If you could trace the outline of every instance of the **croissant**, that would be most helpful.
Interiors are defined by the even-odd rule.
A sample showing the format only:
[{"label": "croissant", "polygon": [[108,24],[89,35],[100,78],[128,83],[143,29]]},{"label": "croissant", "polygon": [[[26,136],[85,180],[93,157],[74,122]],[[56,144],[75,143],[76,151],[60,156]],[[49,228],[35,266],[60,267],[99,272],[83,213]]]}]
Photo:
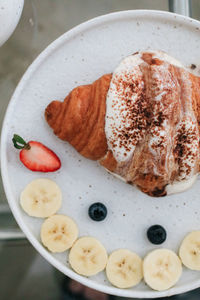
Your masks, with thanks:
[{"label": "croissant", "polygon": [[187,70],[176,60],[163,52],[157,51],[151,52],[138,52],[125,58],[116,69],[113,74],[106,74],[91,84],[80,86],[72,90],[63,102],[54,101],[49,104],[45,111],[46,121],[60,139],[67,141],[82,155],[87,158],[99,161],[101,165],[111,172],[119,176],[128,183],[136,185],[146,194],[158,197],[184,190],[192,185],[199,172],[199,161],[200,97],[200,78],[194,75]]}]

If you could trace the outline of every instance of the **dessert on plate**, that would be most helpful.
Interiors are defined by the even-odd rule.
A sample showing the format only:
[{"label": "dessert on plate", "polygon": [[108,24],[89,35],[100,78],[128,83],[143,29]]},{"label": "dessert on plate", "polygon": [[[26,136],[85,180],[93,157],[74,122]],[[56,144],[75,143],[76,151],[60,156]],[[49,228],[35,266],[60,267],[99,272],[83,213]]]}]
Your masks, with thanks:
[{"label": "dessert on plate", "polygon": [[80,86],[72,90],[63,102],[54,101],[49,104],[45,111],[45,118],[49,125],[60,139],[67,141],[83,156],[92,160],[96,160],[109,171],[128,183],[138,186],[140,190],[151,196],[163,196],[173,193],[183,191],[191,186],[195,181],[199,172],[199,135],[200,113],[200,78],[192,74],[177,60],[161,51],[149,51],[147,52],[138,52],[125,58],[119,65],[112,74],[106,74],[91,84]]},{"label": "dessert on plate", "polygon": [[[107,170],[128,183],[137,185],[142,191],[152,196],[162,196],[187,189],[194,183],[199,171],[199,162],[200,88],[200,78],[192,74],[176,60],[163,52],[155,51],[138,52],[124,59],[112,74],[106,74],[90,85],[80,86],[74,89],[66,98],[64,102],[54,101],[49,104],[45,111],[46,120],[57,136],[73,145],[77,151],[85,157],[94,160],[98,160]],[[142,258],[131,250],[124,248],[114,249],[110,254],[100,241],[92,236],[79,236],[79,227],[71,217],[58,212],[62,203],[62,193],[57,183],[47,178],[37,178],[26,185],[20,196],[20,203],[23,210],[31,217],[44,218],[40,231],[41,244],[52,253],[61,253],[68,250],[68,263],[72,270],[78,274],[89,277],[104,271],[107,279],[113,286],[122,289],[132,288],[140,283],[143,279],[146,285],[156,291],[168,290],[176,284],[181,277],[183,270],[182,265],[192,270],[200,271],[200,231],[193,231],[186,235],[179,248],[179,257],[174,251],[164,247],[155,249]],[[12,140],[15,148],[20,149],[19,157],[21,161],[29,170],[39,172],[54,172],[61,168],[61,162],[58,156],[45,145],[37,141],[26,142],[15,133]],[[145,234],[150,243],[157,246],[162,244],[166,241],[167,233],[164,227],[158,224],[150,225]],[[103,221],[107,216],[107,208],[102,202],[94,202],[88,208],[88,214],[92,222]]]}]

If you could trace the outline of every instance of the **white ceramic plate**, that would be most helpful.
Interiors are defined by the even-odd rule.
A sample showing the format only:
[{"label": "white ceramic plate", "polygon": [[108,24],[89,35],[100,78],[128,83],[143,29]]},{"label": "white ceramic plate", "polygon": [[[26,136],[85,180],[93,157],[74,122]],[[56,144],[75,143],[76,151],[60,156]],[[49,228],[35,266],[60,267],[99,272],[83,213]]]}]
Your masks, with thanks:
[{"label": "white ceramic plate", "polygon": [[[73,217],[78,224],[81,236],[86,235],[96,236],[104,245],[109,253],[116,248],[130,248],[142,256],[157,247],[149,243],[146,237],[146,229],[153,224],[162,224],[168,232],[167,241],[161,246],[177,251],[185,234],[200,227],[199,181],[189,190],[183,193],[163,198],[150,198],[133,187],[122,182],[109,174],[95,162],[83,158],[67,143],[61,141],[55,136],[44,120],[44,109],[53,98],[63,100],[70,90],[79,85],[90,83],[102,75],[113,71],[122,58],[139,50],[157,49],[165,51],[189,66],[193,63],[197,65],[196,73],[200,59],[200,23],[194,20],[165,12],[153,11],[124,11],[96,18],[78,26],[65,34],[50,45],[36,60],[29,68],[23,77],[16,90],[9,105],[2,130],[1,149],[2,174],[5,190],[10,206],[17,221],[31,243],[51,264],[70,277],[92,288],[109,293],[125,297],[150,298],[172,295],[184,292],[200,286],[200,273],[184,269],[183,275],[175,287],[167,291],[157,292],[150,289],[143,282],[134,288],[123,290],[112,287],[107,281],[104,272],[88,279],[78,275],[71,270],[67,262],[67,253],[57,254],[51,254],[42,245],[40,241],[40,227],[43,220],[27,216],[21,209],[19,205],[19,198],[20,192],[28,182],[39,177],[46,177],[55,180],[61,188],[64,196],[62,208],[59,212]],[[62,168],[57,172],[50,174],[33,173],[20,164],[18,157],[18,151],[14,149],[11,141],[13,133],[18,133],[27,140],[38,140],[53,149],[58,154],[62,161]],[[108,217],[102,222],[93,222],[88,216],[87,211],[90,204],[97,201],[105,203],[108,209]]]}]

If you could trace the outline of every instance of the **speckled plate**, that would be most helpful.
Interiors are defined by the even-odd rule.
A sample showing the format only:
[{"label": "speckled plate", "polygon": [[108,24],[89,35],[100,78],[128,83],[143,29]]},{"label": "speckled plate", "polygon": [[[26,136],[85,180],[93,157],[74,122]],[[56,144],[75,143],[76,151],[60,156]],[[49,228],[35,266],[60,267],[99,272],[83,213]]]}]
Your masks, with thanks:
[{"label": "speckled plate", "polygon": [[[66,33],[50,45],[35,61],[29,68],[20,82],[10,102],[4,121],[1,142],[1,157],[3,182],[8,200],[13,213],[17,221],[31,243],[51,264],[70,277],[92,288],[111,294],[119,295],[124,297],[153,298],[172,295],[184,292],[200,286],[200,273],[184,269],[183,275],[175,287],[167,291],[159,292],[153,291],[142,282],[137,287],[125,290],[115,288],[109,284],[103,271],[97,276],[86,278],[78,275],[71,270],[67,261],[68,253],[56,254],[49,253],[42,245],[40,239],[40,227],[43,220],[27,216],[21,209],[19,205],[19,194],[28,182],[35,178],[46,177],[55,180],[61,188],[63,193],[63,205],[59,212],[74,217],[80,229],[80,236],[87,235],[95,236],[104,244],[108,252],[118,248],[125,247],[134,251],[143,257],[156,246],[149,243],[146,237],[146,229],[153,224],[162,224],[166,229],[168,234],[167,241],[161,246],[177,251],[182,240],[186,233],[196,229],[200,229],[200,220],[199,181],[189,190],[183,193],[161,198],[150,198],[135,188],[122,182],[106,172],[98,163],[81,157],[69,144],[58,139],[52,132],[44,120],[44,109],[51,100],[56,99],[63,100],[70,90],[79,85],[90,83],[102,75],[113,71],[122,58],[139,50],[157,49],[165,51],[181,61],[187,66],[194,64],[198,65],[195,71],[199,73],[200,51],[200,22],[181,16],[159,11],[145,11],[135,10],[115,13],[99,17],[82,24]],[[62,160],[62,168],[57,172],[50,174],[32,173],[19,163],[18,154],[13,147],[11,140],[13,133],[18,133],[28,140],[33,139],[41,141],[55,151]],[[95,222],[89,219],[87,212],[89,205],[96,201],[102,201],[108,207],[108,217],[102,222]]]}]

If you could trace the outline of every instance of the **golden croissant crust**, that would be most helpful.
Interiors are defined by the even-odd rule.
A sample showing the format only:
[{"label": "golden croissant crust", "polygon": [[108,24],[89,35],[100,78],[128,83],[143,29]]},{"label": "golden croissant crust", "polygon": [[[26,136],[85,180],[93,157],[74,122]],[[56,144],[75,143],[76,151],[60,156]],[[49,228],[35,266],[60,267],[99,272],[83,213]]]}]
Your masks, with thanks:
[{"label": "golden croissant crust", "polygon": [[[200,107],[200,79],[182,68],[160,59],[153,57],[152,53],[142,53],[140,59],[142,61],[138,68],[141,76],[136,76],[130,80],[116,75],[106,74],[90,85],[80,86],[76,88],[65,98],[64,102],[54,101],[49,104],[45,111],[45,118],[56,135],[61,139],[69,142],[81,154],[87,158],[97,160],[108,170],[120,176],[129,183],[135,184],[144,192],[152,196],[163,196],[167,194],[167,186],[177,182],[186,180],[199,172],[199,141]],[[115,88],[120,93],[124,89],[126,97],[121,112],[118,107],[119,103],[113,101],[110,105],[111,109],[118,109],[115,115],[126,118],[119,127],[115,126],[115,121],[111,120],[111,125],[107,126],[107,122],[114,117],[105,111],[109,103],[108,91]],[[119,159],[116,147],[124,154],[124,159]],[[121,141],[116,146],[115,140]],[[125,125],[128,121],[129,126]],[[134,147],[134,151],[130,150]]]},{"label": "golden croissant crust", "polygon": [[64,102],[56,101],[51,102],[47,107],[45,111],[45,117],[50,127],[52,127],[56,135],[61,139],[67,141],[81,154],[87,158],[94,160],[97,160],[103,157],[107,151],[107,142],[104,129],[105,125],[106,97],[112,74],[108,74],[103,76],[90,85],[80,86],[76,88],[65,98]]}]

